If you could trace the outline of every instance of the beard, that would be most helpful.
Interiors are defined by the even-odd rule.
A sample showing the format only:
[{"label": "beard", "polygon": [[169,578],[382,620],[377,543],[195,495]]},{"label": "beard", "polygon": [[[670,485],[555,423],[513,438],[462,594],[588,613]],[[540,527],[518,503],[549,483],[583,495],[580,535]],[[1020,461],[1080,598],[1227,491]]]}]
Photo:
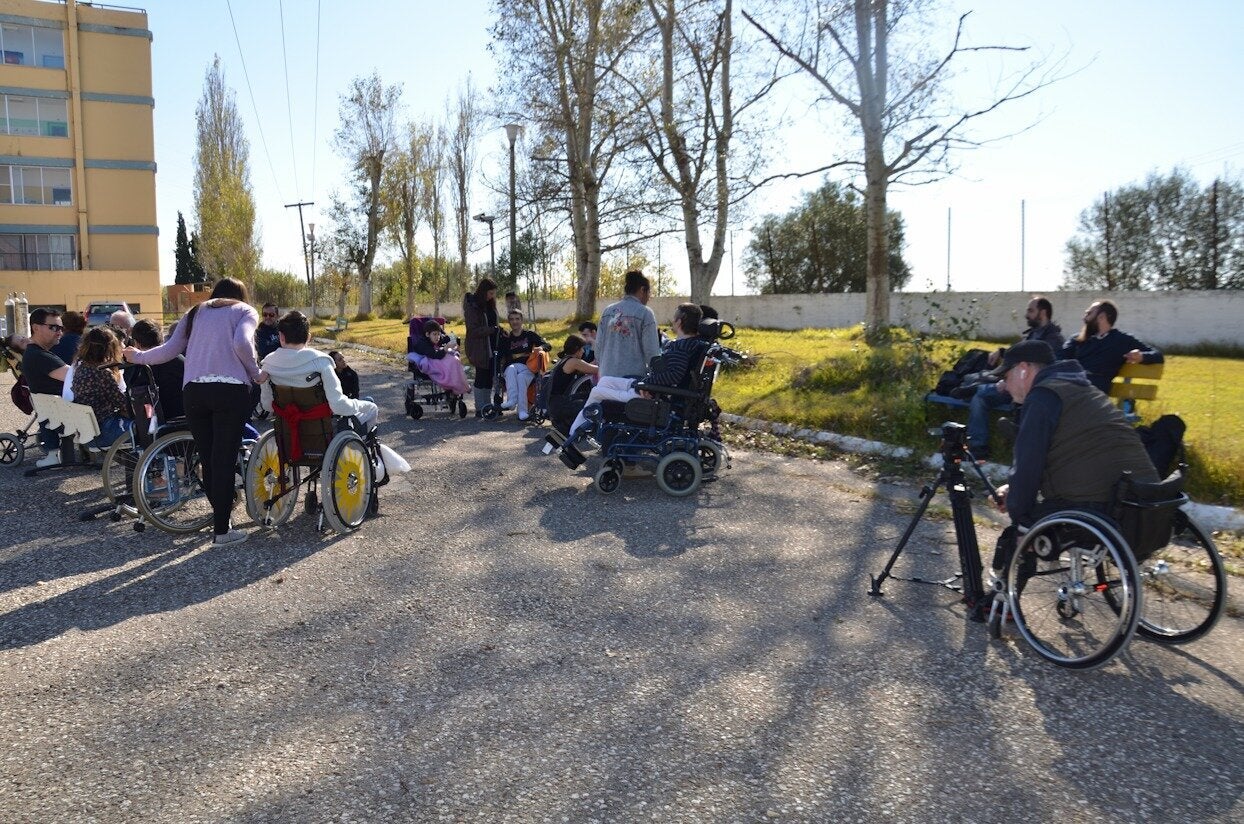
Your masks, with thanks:
[{"label": "beard", "polygon": [[1027,324],[1029,328],[1036,328],[1040,326],[1039,318],[1027,318]]}]

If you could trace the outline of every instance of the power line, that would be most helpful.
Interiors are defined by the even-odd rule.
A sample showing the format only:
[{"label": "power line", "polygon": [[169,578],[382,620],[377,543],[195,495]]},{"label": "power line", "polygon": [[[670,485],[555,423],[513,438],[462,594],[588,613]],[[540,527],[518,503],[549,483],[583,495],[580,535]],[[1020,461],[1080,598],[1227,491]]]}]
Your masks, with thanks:
[{"label": "power line", "polygon": [[237,45],[249,96],[251,100],[256,119],[256,124],[264,150],[267,161],[281,200],[284,200],[278,175],[276,173],[263,131],[261,121],[251,85],[239,36],[231,6],[231,0],[226,0],[226,3]]},{"label": "power line", "polygon": [[313,119],[312,146],[311,195],[315,195],[316,160],[318,115],[318,84],[320,60],[320,38],[321,8],[322,0],[317,0],[316,49],[316,62],[314,86]]},{"label": "power line", "polygon": [[278,0],[278,8],[280,17],[283,65],[286,91],[287,112],[291,149],[291,155],[290,159],[296,188],[296,194],[301,192],[298,177],[293,123],[292,118],[292,96],[289,81],[285,26],[283,10],[283,0]]}]

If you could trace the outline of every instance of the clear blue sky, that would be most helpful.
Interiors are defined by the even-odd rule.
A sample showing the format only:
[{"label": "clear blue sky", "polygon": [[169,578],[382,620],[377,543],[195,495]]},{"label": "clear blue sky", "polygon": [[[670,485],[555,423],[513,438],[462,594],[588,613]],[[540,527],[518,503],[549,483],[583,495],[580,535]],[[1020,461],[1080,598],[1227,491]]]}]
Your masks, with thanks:
[{"label": "clear blue sky", "polygon": [[[1176,6],[1165,0],[1041,0],[979,0],[974,4],[952,1],[951,8],[976,8],[967,30],[973,43],[1027,44],[1042,52],[1070,51],[1069,64],[1083,69],[1038,96],[981,125],[982,135],[1004,135],[1035,123],[1031,129],[994,145],[960,155],[957,175],[934,184],[891,191],[890,206],[901,211],[907,223],[907,257],[916,275],[908,288],[945,287],[947,270],[947,208],[952,209],[950,280],[956,290],[1014,290],[1020,287],[1020,201],[1026,201],[1026,288],[1053,289],[1061,280],[1063,249],[1080,212],[1104,191],[1180,164],[1204,180],[1244,165],[1244,113],[1238,103],[1244,60],[1237,41],[1244,28],[1244,5],[1230,0],[1189,0]],[[177,210],[192,220],[194,109],[214,53],[221,56],[251,143],[252,172],[266,265],[303,272],[296,211],[282,204],[313,199],[307,219],[317,221],[332,188],[340,185],[343,167],[332,146],[339,96],[353,77],[377,70],[387,82],[402,82],[409,117],[436,116],[469,71],[486,97],[495,70],[488,49],[489,2],[462,0],[449,4],[427,0],[284,1],[284,48],[279,0],[232,0],[240,51],[225,0],[191,3],[162,0],[146,4],[152,28],[158,199],[162,280],[171,283]],[[820,124],[808,118],[784,135],[778,171],[820,166],[859,141],[836,126],[837,113],[828,113]],[[788,209],[809,181],[774,187],[752,204],[753,214]],[[505,134],[498,128],[485,132],[480,154],[488,165],[502,162]],[[795,81],[782,94],[796,114],[807,90]],[[734,250],[741,259],[751,219],[738,221]],[[673,261],[681,252],[673,238],[664,241],[663,260]],[[315,91],[317,4],[320,9],[318,98]],[[729,259],[714,292],[729,295]],[[973,86],[990,80],[987,69],[964,79]],[[253,108],[242,66],[244,57],[256,103]]]}]

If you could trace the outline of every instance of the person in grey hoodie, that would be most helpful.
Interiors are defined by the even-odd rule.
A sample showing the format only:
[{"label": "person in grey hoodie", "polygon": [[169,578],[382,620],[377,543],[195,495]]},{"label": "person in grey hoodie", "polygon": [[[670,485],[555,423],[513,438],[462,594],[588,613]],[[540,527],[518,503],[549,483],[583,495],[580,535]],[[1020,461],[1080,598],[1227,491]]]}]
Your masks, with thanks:
[{"label": "person in grey hoodie", "polygon": [[271,409],[273,398],[272,385],[301,387],[308,386],[317,375],[322,383],[326,399],[334,415],[355,416],[364,427],[374,422],[378,415],[378,406],[372,401],[351,399],[344,394],[333,360],[328,354],[308,346],[309,334],[309,321],[301,312],[289,311],[277,323],[280,339],[280,348],[266,356],[261,363],[261,379],[266,377],[261,386],[261,403],[265,409]]},{"label": "person in grey hoodie", "polygon": [[630,271],[625,274],[624,295],[623,299],[606,307],[601,316],[595,346],[602,381],[607,377],[635,379],[647,373],[651,359],[661,353],[657,322],[653,310],[647,306],[651,291],[651,283],[640,271]]}]

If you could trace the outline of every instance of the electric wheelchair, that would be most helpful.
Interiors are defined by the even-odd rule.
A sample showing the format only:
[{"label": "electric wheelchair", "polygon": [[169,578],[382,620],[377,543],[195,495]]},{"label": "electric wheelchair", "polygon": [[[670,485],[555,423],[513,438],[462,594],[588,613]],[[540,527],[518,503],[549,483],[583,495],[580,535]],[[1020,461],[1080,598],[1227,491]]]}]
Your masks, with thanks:
[{"label": "electric wheelchair", "polygon": [[1226,572],[1212,539],[1181,507],[1187,503],[1181,470],[1160,483],[1138,483],[1126,475],[1120,481],[1110,515],[1076,509],[1058,511],[1037,520],[1021,537],[1001,579],[994,583],[996,593],[988,621],[991,636],[998,637],[1007,618],[1013,618],[1017,630],[1039,655],[1055,664],[1072,669],[1089,669],[1103,665],[1124,649],[1134,633],[1159,643],[1176,644],[1192,642],[1209,632],[1224,609],[1227,591]]},{"label": "electric wheelchair", "polygon": [[367,516],[379,513],[378,488],[388,482],[374,428],[364,429],[355,418],[332,415],[321,383],[303,387],[273,386],[273,429],[263,434],[251,449],[245,470],[244,486],[247,512],[256,523],[268,527],[280,526],[290,518],[296,508],[300,485],[306,487],[305,510],[317,516],[317,528],[323,531],[325,523],[340,534],[356,530]]},{"label": "electric wheelchair", "polygon": [[717,341],[733,337],[733,325],[717,320],[705,320],[699,326],[699,350],[693,360],[685,386],[675,388],[636,382],[635,388],[655,396],[635,398],[625,402],[609,401],[589,406],[584,413],[588,422],[584,434],[596,438],[605,460],[594,476],[594,486],[602,494],[611,494],[620,487],[625,466],[629,463],[653,469],[658,486],[669,495],[680,497],[693,494],[704,480],[714,479],[720,469],[729,467],[729,454],[722,442],[718,422],[721,411],[711,392],[724,347]]}]

